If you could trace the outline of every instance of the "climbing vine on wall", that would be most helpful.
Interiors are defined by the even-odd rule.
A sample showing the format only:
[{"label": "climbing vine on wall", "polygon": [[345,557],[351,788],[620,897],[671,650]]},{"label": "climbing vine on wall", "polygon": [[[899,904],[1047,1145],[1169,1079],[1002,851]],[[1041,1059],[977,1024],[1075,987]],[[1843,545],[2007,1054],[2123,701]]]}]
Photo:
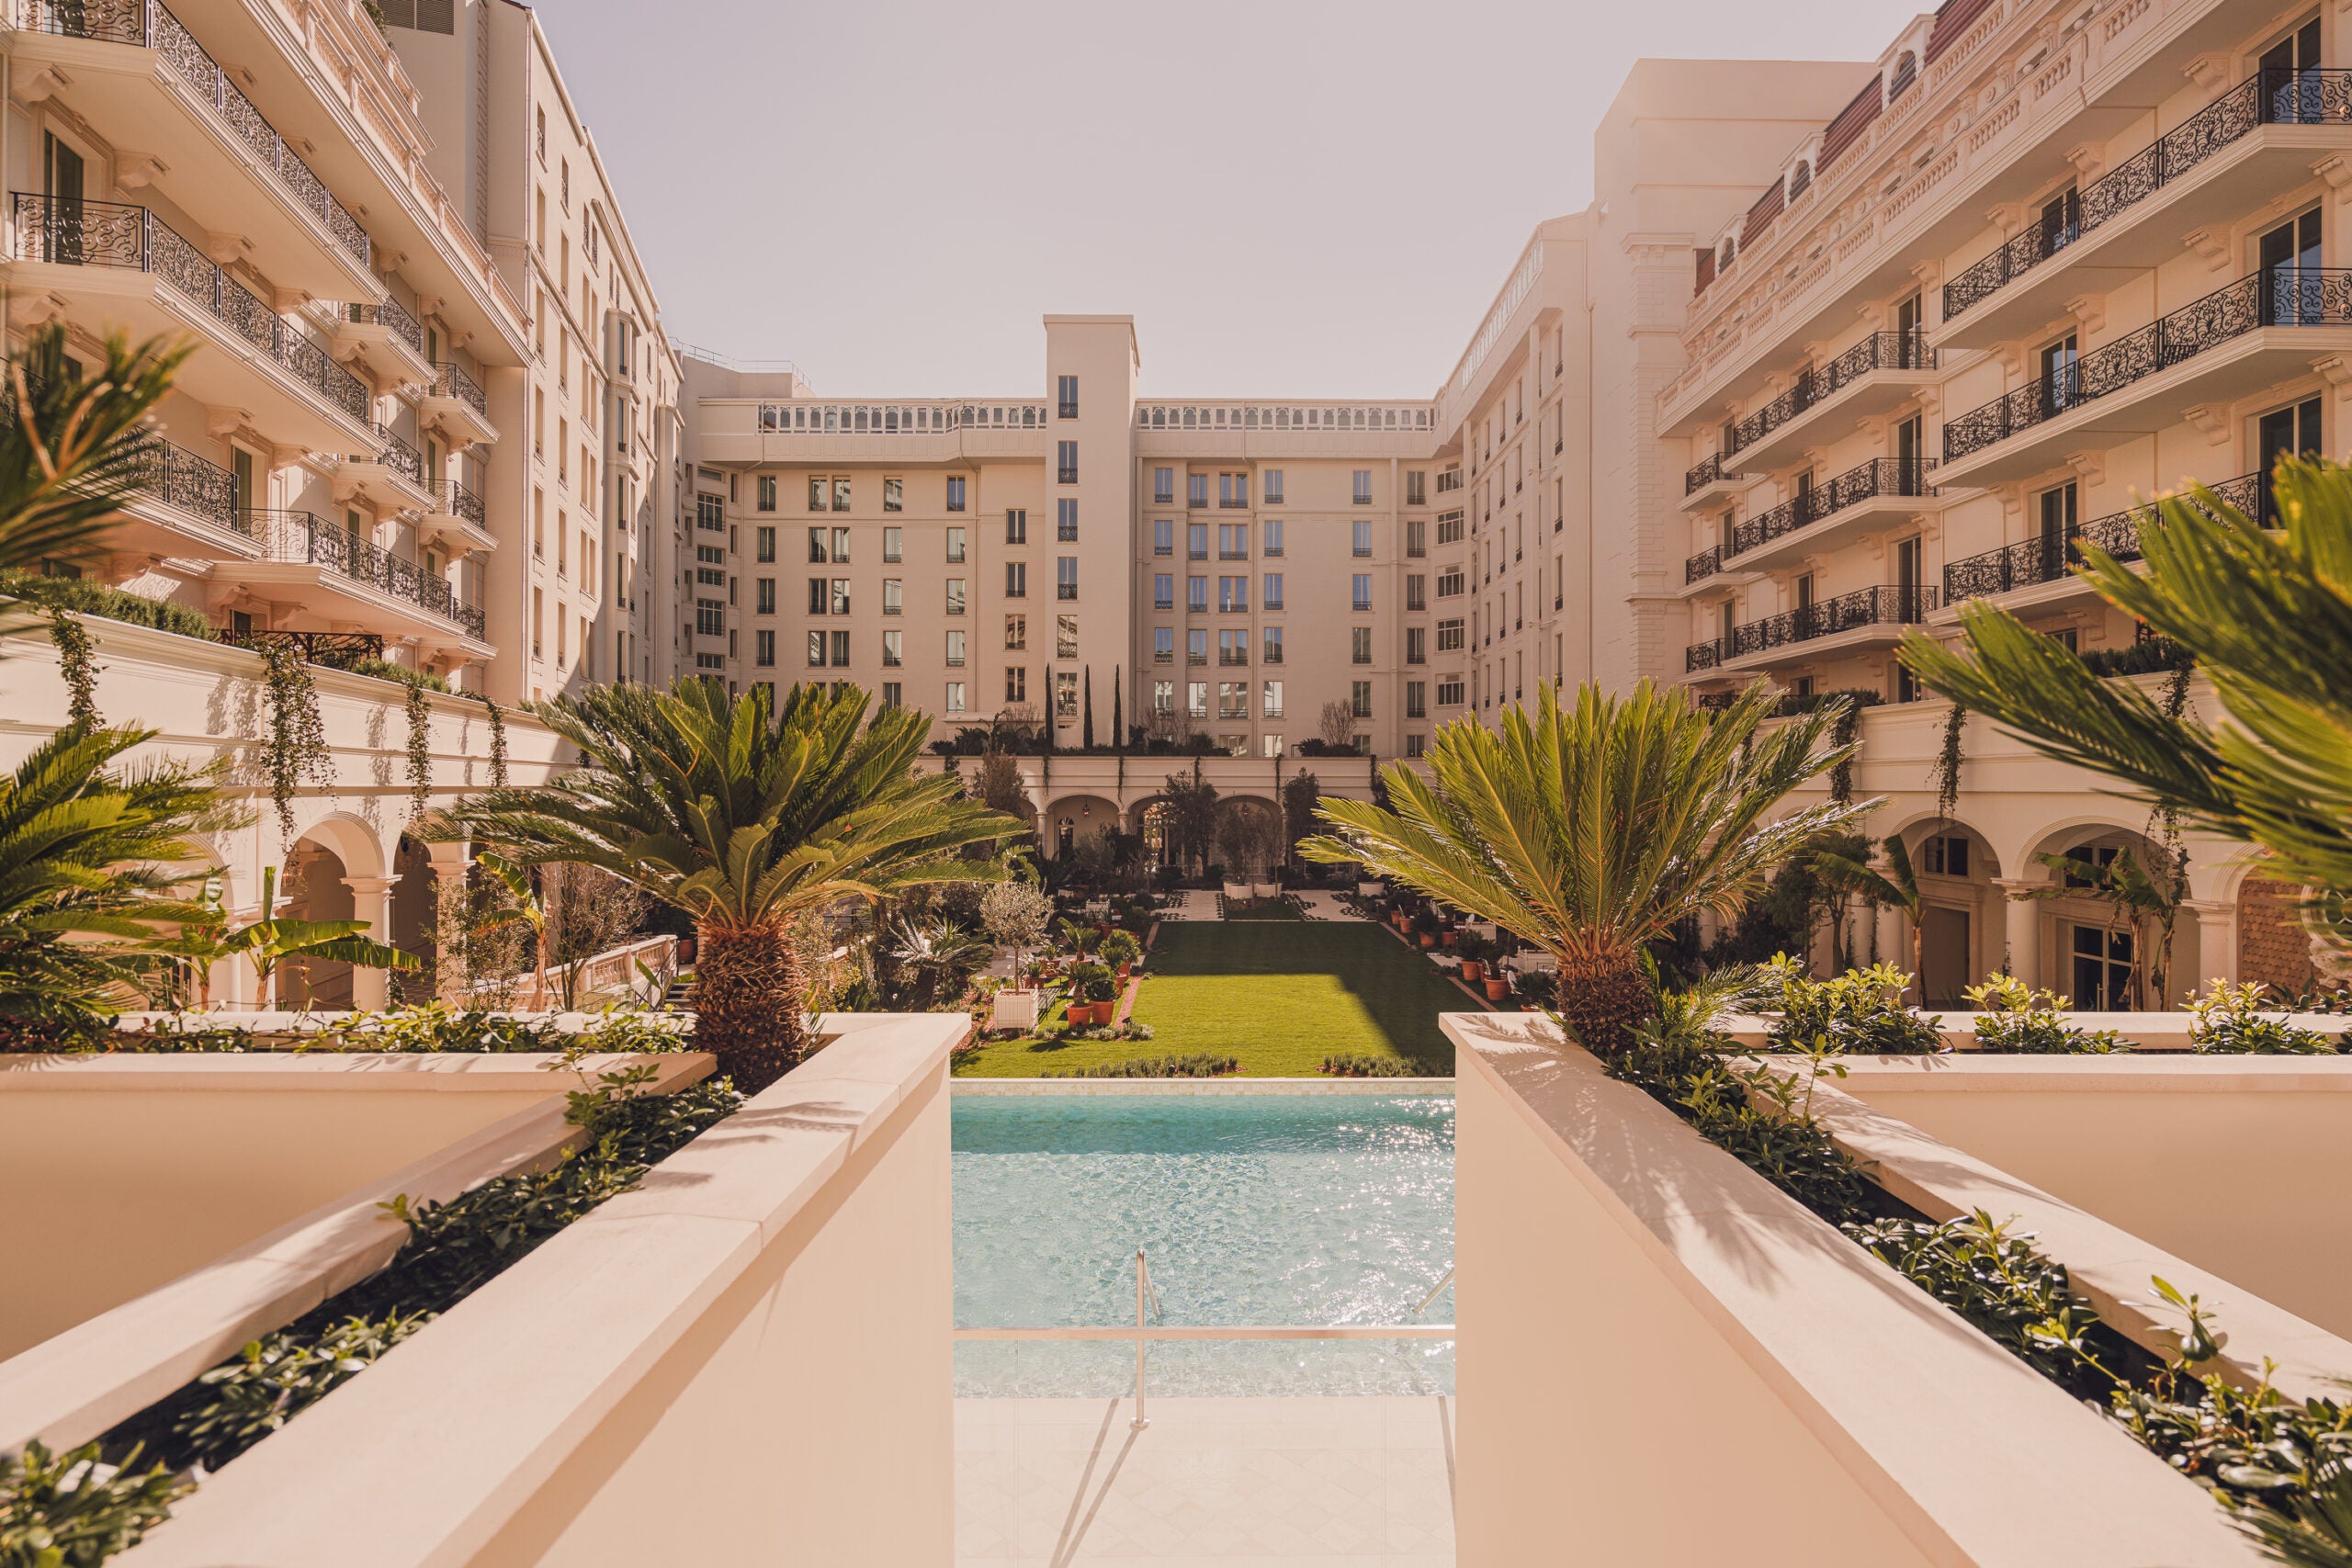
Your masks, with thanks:
[{"label": "climbing vine on wall", "polygon": [[1962,740],[1967,712],[1963,705],[1954,702],[1949,712],[1936,764],[1937,807],[1939,821],[1948,820],[1958,801],[1960,773],[1962,761]]},{"label": "climbing vine on wall", "polygon": [[490,766],[491,784],[495,787],[504,788],[507,784],[507,749],[505,728],[502,712],[495,701],[484,697],[488,710],[491,741]]},{"label": "climbing vine on wall", "polygon": [[[1833,728],[1832,745],[1842,750],[1853,744],[1858,735],[1862,704],[1857,700],[1849,700],[1840,709]],[[1854,755],[1849,754],[1833,766],[1829,775],[1829,788],[1832,800],[1838,805],[1851,804],[1852,796]]]},{"label": "climbing vine on wall", "polygon": [[51,637],[60,655],[60,672],[69,691],[69,716],[72,723],[94,729],[101,723],[96,698],[96,672],[91,639],[80,621],[61,609],[51,611]]},{"label": "climbing vine on wall", "polygon": [[325,740],[316,691],[308,668],[291,645],[272,639],[260,649],[266,664],[265,678],[268,727],[264,744],[264,762],[269,780],[271,797],[284,837],[291,839],[294,829],[292,797],[305,778],[331,789],[334,781],[333,763]]},{"label": "climbing vine on wall", "polygon": [[407,723],[407,772],[412,801],[412,818],[423,815],[426,807],[431,774],[429,735],[431,710],[423,682],[412,679],[404,682],[406,689],[405,705]]}]

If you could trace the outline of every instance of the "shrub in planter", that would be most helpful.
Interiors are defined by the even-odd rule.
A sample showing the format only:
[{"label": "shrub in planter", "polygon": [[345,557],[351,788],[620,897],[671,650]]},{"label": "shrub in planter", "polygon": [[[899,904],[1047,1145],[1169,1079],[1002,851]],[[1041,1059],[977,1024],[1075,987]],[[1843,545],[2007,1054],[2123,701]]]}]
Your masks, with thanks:
[{"label": "shrub in planter", "polygon": [[2063,1014],[2068,998],[2031,988],[2009,975],[1996,973],[1982,984],[1966,988],[1965,996],[1981,1012],[1973,1026],[1980,1049],[1992,1054],[2108,1054],[2128,1052],[2131,1047],[2114,1030],[2089,1031],[2069,1024]]},{"label": "shrub in planter", "polygon": [[1134,936],[1123,930],[1114,931],[1102,939],[1099,951],[1099,956],[1103,964],[1114,967],[1123,976],[1141,955],[1141,945]]},{"label": "shrub in planter", "polygon": [[1936,1021],[1921,1018],[1900,1000],[1912,976],[1894,964],[1882,964],[1817,982],[1805,975],[1795,961],[1781,953],[1766,968],[1767,980],[1778,993],[1781,1017],[1771,1027],[1768,1042],[1774,1050],[1808,1049],[1817,1045],[1836,1053],[1861,1055],[1929,1055],[1943,1049]]},{"label": "shrub in planter", "polygon": [[2188,1003],[2193,1019],[2190,1033],[2192,1050],[2205,1054],[2256,1054],[2337,1055],[2340,1044],[2313,1031],[2259,1015],[2268,1002],[2267,987],[2256,982],[2234,984],[2217,978],[2210,982],[2209,993]]},{"label": "shrub in planter", "polygon": [[1144,1078],[1227,1077],[1238,1071],[1238,1059],[1227,1055],[1193,1054],[1185,1055],[1143,1058],[1045,1075],[1050,1077],[1082,1078]]},{"label": "shrub in planter", "polygon": [[1484,982],[1486,994],[1489,1002],[1498,1004],[1508,1000],[1510,989],[1510,983],[1508,979],[1496,976],[1488,976]]},{"label": "shrub in planter", "polygon": [[1454,942],[1454,951],[1461,963],[1461,974],[1464,983],[1477,983],[1483,977],[1487,962],[1495,955],[1497,943],[1476,931],[1463,931]]},{"label": "shrub in planter", "polygon": [[1322,1075],[1347,1077],[1407,1077],[1418,1076],[1418,1071],[1412,1064],[1397,1058],[1375,1056],[1363,1054],[1340,1054],[1326,1056],[1318,1070]]}]

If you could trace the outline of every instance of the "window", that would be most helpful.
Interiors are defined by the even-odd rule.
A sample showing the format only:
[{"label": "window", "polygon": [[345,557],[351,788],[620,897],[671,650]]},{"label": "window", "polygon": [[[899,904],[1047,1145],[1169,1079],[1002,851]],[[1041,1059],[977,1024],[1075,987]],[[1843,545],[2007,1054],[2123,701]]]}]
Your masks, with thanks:
[{"label": "window", "polygon": [[1358,681],[1351,683],[1351,714],[1357,717],[1369,717],[1372,713],[1372,683],[1367,681]]},{"label": "window", "polygon": [[1268,611],[1280,611],[1284,607],[1283,573],[1266,573],[1264,577],[1262,608]]},{"label": "window", "polygon": [[950,476],[946,481],[945,511],[959,513],[965,511],[967,481],[966,476]]},{"label": "window", "polygon": [[900,579],[891,578],[883,580],[881,613],[886,616],[897,616],[903,613],[903,584]]},{"label": "window", "polygon": [[1078,558],[1073,557],[1058,557],[1057,560],[1057,595],[1058,600],[1070,601],[1078,599]]},{"label": "window", "polygon": [[1208,716],[1208,701],[1209,682],[1197,681],[1188,682],[1188,699],[1187,711],[1191,717],[1205,719]]},{"label": "window", "polygon": [[546,160],[546,116],[544,108],[538,108],[535,116],[535,147],[537,159],[543,166]]},{"label": "window", "polygon": [[1436,700],[1440,706],[1460,706],[1464,701],[1464,682],[1458,678],[1438,681],[1436,690]]},{"label": "window", "polygon": [[1219,525],[1218,529],[1218,556],[1221,560],[1240,560],[1249,558],[1249,526],[1245,524],[1236,525]]},{"label": "window", "polygon": [[1173,576],[1170,572],[1154,573],[1153,581],[1154,609],[1170,611],[1173,607]]},{"label": "window", "polygon": [[1354,504],[1368,505],[1372,503],[1372,474],[1370,470],[1354,470],[1352,476],[1352,500]]},{"label": "window", "polygon": [[1249,580],[1246,576],[1219,576],[1218,581],[1218,608],[1221,613],[1246,613],[1249,607],[1247,587]]},{"label": "window", "polygon": [[1249,653],[1250,633],[1246,628],[1238,629],[1221,629],[1218,634],[1218,662],[1220,666],[1246,666],[1250,661]]},{"label": "window", "polygon": [[1419,758],[1425,755],[1426,746],[1426,736],[1419,733],[1408,733],[1406,737],[1406,746],[1405,754],[1409,758]]},{"label": "window", "polygon": [[2072,927],[2071,946],[2073,984],[2071,988],[2075,1006],[2086,1010],[2130,1010],[2132,1007],[2132,933],[2127,931],[2110,931],[2098,926],[2076,924]]},{"label": "window", "polygon": [[1007,666],[1005,671],[1005,702],[1010,703],[1022,703],[1026,701],[1026,671],[1023,666]]},{"label": "window", "polygon": [[966,711],[966,684],[961,682],[945,682],[944,710],[947,714],[960,714]]},{"label": "window", "polygon": [[1203,666],[1208,662],[1208,652],[1207,633],[1205,629],[1193,628],[1187,630],[1187,663],[1191,666]]},{"label": "window", "polygon": [[1407,474],[1407,489],[1406,504],[1412,506],[1426,505],[1426,472],[1418,470],[1408,470]]},{"label": "window", "polygon": [[1009,598],[1024,598],[1026,590],[1026,563],[1018,561],[1010,561],[1005,564],[1005,596]]},{"label": "window", "polygon": [[945,663],[950,667],[961,667],[966,663],[967,645],[967,633],[959,628],[951,628],[945,632]]},{"label": "window", "polygon": [[1223,682],[1218,683],[1218,703],[1217,716],[1221,719],[1242,719],[1248,717],[1248,699],[1249,682]]},{"label": "window", "polygon": [[1172,538],[1173,525],[1171,519],[1163,518],[1153,520],[1152,552],[1155,557],[1163,558],[1173,557]]},{"label": "window", "polygon": [[1427,713],[1427,684],[1421,681],[1406,682],[1406,714],[1408,718],[1425,717]]},{"label": "window", "polygon": [[1075,660],[1080,657],[1079,623],[1076,615],[1061,614],[1057,616],[1057,658],[1064,660]]},{"label": "window", "polygon": [[776,559],[776,529],[773,526],[761,526],[755,530],[755,558],[759,562],[771,563]]},{"label": "window", "polygon": [[1173,662],[1173,628],[1165,626],[1153,628],[1153,661],[1158,664],[1169,664]]},{"label": "window", "polygon": [[898,513],[903,511],[904,479],[898,476],[890,476],[884,479],[884,512],[888,513]]},{"label": "window", "polygon": [[895,628],[882,632],[882,664],[886,667],[899,667],[902,663],[902,644],[903,633]]},{"label": "window", "polygon": [[966,603],[966,579],[947,579],[945,585],[945,614],[951,616],[959,616],[965,614]]},{"label": "window", "polygon": [[1283,537],[1284,532],[1283,520],[1277,518],[1265,520],[1262,531],[1263,552],[1267,557],[1279,558],[1284,555]]},{"label": "window", "polygon": [[835,578],[831,580],[831,615],[845,615],[851,614],[851,580]]},{"label": "window", "polygon": [[1367,574],[1355,574],[1352,578],[1351,604],[1354,612],[1368,612],[1372,607],[1372,577]]},{"label": "window", "polygon": [[1005,544],[1010,545],[1022,545],[1026,543],[1026,514],[1023,509],[1008,509],[1005,514]]},{"label": "window", "polygon": [[1464,591],[1464,580],[1462,569],[1458,565],[1442,569],[1437,576],[1436,595],[1441,598],[1460,596]]},{"label": "window", "polygon": [[1270,719],[1278,719],[1283,717],[1283,682],[1280,680],[1266,680],[1261,684],[1261,716]]},{"label": "window", "polygon": [[953,565],[966,561],[966,530],[959,526],[946,528],[945,533],[945,560]]},{"label": "window", "polygon": [[1208,555],[1208,525],[1204,523],[1188,523],[1187,527],[1187,559],[1204,560]]},{"label": "window", "polygon": [[1078,483],[1078,444],[1074,441],[1061,441],[1057,443],[1057,476],[1058,483],[1070,484]]},{"label": "window", "polygon": [[[704,531],[720,532],[724,528],[722,499],[715,495],[701,494],[696,496],[696,514],[697,527]],[[538,494],[535,491],[535,501]]]},{"label": "window", "polygon": [[1058,671],[1054,672],[1055,680],[1054,705],[1057,720],[1070,720],[1078,717],[1079,688],[1079,676],[1075,671]]},{"label": "window", "polygon": [[716,637],[724,635],[724,605],[721,601],[697,598],[696,603],[696,632],[700,636]]},{"label": "window", "polygon": [[1249,503],[1249,474],[1227,472],[1219,474],[1219,505],[1226,508],[1246,508]]},{"label": "window", "polygon": [[1165,467],[1159,467],[1154,468],[1153,500],[1156,505],[1171,505],[1174,501],[1174,488],[1173,468]]},{"label": "window", "polygon": [[1262,662],[1269,664],[1279,664],[1283,662],[1283,628],[1278,626],[1262,627]]},{"label": "window", "polygon": [[899,527],[893,526],[883,529],[883,559],[885,563],[899,563],[902,560],[903,530]]},{"label": "window", "polygon": [[830,481],[822,476],[811,476],[808,480],[808,510],[811,512],[823,512],[829,510]]},{"label": "window", "polygon": [[828,580],[821,578],[809,578],[808,581],[808,613],[812,615],[822,615],[828,613],[829,596]]},{"label": "window", "polygon": [[881,699],[883,709],[895,709],[902,705],[902,686],[900,682],[889,682],[881,684]]},{"label": "window", "polygon": [[1284,471],[1281,469],[1269,469],[1264,472],[1262,479],[1262,502],[1266,505],[1282,505],[1284,500]]},{"label": "window", "polygon": [[1058,417],[1062,419],[1074,419],[1078,417],[1078,377],[1065,375],[1058,378],[1057,386]]},{"label": "window", "polygon": [[1464,514],[1460,511],[1439,514],[1437,521],[1437,543],[1441,546],[1451,543],[1460,543],[1464,536]]},{"label": "window", "polygon": [[1464,621],[1460,618],[1440,620],[1436,626],[1438,651],[1461,651],[1464,646]]},{"label": "window", "polygon": [[1970,840],[1962,835],[1938,835],[1928,839],[1922,846],[1922,869],[1930,874],[1966,878],[1970,874]]},{"label": "window", "polygon": [[1170,680],[1154,681],[1152,698],[1152,713],[1164,716],[1172,714],[1174,706],[1174,682]]},{"label": "window", "polygon": [[1189,613],[1205,615],[1208,610],[1208,579],[1204,576],[1188,576],[1187,609]]},{"label": "window", "polygon": [[1372,554],[1372,526],[1369,520],[1356,520],[1352,525],[1351,555],[1357,558],[1369,558]]},{"label": "window", "polygon": [[1189,507],[1203,508],[1208,504],[1207,478],[1206,474],[1192,474],[1187,476],[1187,503]]},{"label": "window", "polygon": [[807,662],[812,668],[823,668],[827,662],[829,644],[823,630],[811,630],[807,635]]},{"label": "window", "polygon": [[831,510],[835,513],[847,513],[851,511],[851,492],[852,481],[848,476],[837,476],[831,480]]},{"label": "window", "polygon": [[1424,521],[1416,519],[1406,522],[1406,553],[1408,557],[1416,558],[1425,557],[1427,553],[1427,525]]},{"label": "window", "polygon": [[812,563],[827,563],[830,558],[830,531],[822,527],[810,527],[808,531],[808,560]]},{"label": "window", "polygon": [[759,475],[756,483],[757,511],[772,513],[777,509],[777,481],[775,476],[769,474]]},{"label": "window", "polygon": [[1372,663],[1372,628],[1368,626],[1351,627],[1351,660],[1352,664],[1363,665]]},{"label": "window", "polygon": [[831,559],[834,564],[847,564],[851,558],[851,531],[845,528],[833,528],[831,532]]},{"label": "window", "polygon": [[772,615],[775,613],[775,581],[772,578],[760,578],[755,582],[755,613],[763,615]]},{"label": "window", "polygon": [[1427,579],[1425,575],[1416,573],[1406,576],[1406,607],[1408,611],[1421,611],[1427,609]]},{"label": "window", "polygon": [[1422,627],[1410,627],[1406,630],[1406,662],[1409,665],[1419,665],[1427,663],[1427,629]]},{"label": "window", "polygon": [[1004,646],[1007,650],[1026,650],[1026,617],[1023,615],[1008,615],[1005,618],[1005,639]]},{"label": "window", "polygon": [[773,667],[775,663],[775,634],[771,628],[755,631],[755,664],[763,667]]}]

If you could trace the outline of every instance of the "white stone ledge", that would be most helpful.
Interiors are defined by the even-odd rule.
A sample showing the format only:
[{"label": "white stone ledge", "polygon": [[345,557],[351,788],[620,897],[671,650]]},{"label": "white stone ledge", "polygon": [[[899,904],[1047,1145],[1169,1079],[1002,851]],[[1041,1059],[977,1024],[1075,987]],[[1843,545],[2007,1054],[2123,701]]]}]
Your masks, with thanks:
[{"label": "white stone ledge", "polygon": [[[641,1060],[662,1067],[663,1084],[688,1083],[709,1073],[713,1058],[707,1053],[595,1054],[569,1064],[553,1053],[253,1052],[0,1054],[0,1093],[254,1092],[550,1093],[589,1086],[597,1076]],[[558,1071],[570,1075],[560,1084],[549,1077]]]},{"label": "white stone ledge", "polygon": [[[2127,1044],[2147,1053],[2194,1053],[2190,1036],[2194,1017],[2184,1011],[2154,1012],[2069,1012],[2061,1014],[2066,1024],[2088,1032],[2113,1030]],[[1932,1021],[1944,1043],[1956,1051],[1972,1052],[1979,1050],[1973,1022],[1982,1015],[1973,1011],[1913,1009],[1915,1016]],[[2266,1012],[2257,1016],[2311,1031],[2333,1039],[2352,1030],[2352,1017],[2318,1013]],[[1766,1044],[1775,1019],[1764,1015],[1735,1014],[1727,1020],[1724,1032],[1744,1047],[1759,1048]]]},{"label": "white stone ledge", "polygon": [[1016,1097],[1033,1096],[1148,1095],[1180,1096],[1294,1095],[1419,1096],[1453,1094],[1455,1081],[1453,1077],[1358,1078],[1354,1077],[1227,1077],[1213,1078],[967,1078],[950,1081],[955,1095]]}]

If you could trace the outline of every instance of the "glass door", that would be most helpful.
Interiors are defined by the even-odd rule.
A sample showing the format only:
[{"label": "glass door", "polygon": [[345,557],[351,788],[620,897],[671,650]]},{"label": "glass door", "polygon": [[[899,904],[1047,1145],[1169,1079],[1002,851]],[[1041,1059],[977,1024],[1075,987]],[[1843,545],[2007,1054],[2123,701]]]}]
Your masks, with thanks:
[{"label": "glass door", "polygon": [[2046,257],[2065,247],[2081,235],[2081,220],[2079,191],[2070,188],[2044,204],[2038,218],[2041,254]]},{"label": "glass door", "polygon": [[2263,53],[2260,62],[2264,118],[2273,123],[2317,123],[2324,118],[2319,21],[2312,19],[2299,26],[2293,32]]},{"label": "glass door", "polygon": [[2259,520],[2264,526],[2276,526],[2276,503],[2270,489],[2272,469],[2281,457],[2292,455],[2318,455],[2322,452],[2321,401],[2316,398],[2262,415],[2257,425],[2259,455],[2257,494]]},{"label": "glass door", "polygon": [[1927,606],[1922,603],[1923,542],[1917,536],[1898,541],[1895,547],[1896,582],[1899,591],[1900,612],[1906,624],[1922,620]]},{"label": "glass door", "polygon": [[2074,482],[2045,491],[2040,497],[2038,581],[2056,581],[2075,557],[2074,542],[2077,528],[2077,489]]},{"label": "glass door", "polygon": [[1924,495],[1925,451],[1923,416],[1915,414],[1897,424],[1894,433],[1895,457],[1897,464],[1897,487],[1894,493],[1905,495]]},{"label": "glass door", "polygon": [[2324,310],[2320,213],[2314,209],[2262,234],[2259,243],[2259,274],[2261,292],[2261,321],[2264,325],[2321,325]]},{"label": "glass door", "polygon": [[2074,405],[2079,390],[2079,355],[2077,335],[2070,333],[2059,341],[2046,346],[2040,355],[2041,385],[2044,405],[2043,417],[2052,417]]},{"label": "glass door", "polygon": [[2131,987],[2133,950],[2133,933],[2076,923],[2072,929],[2072,998],[2077,1010],[2092,1011],[2132,1011]]},{"label": "glass door", "polygon": [[81,154],[51,133],[44,132],[44,184],[47,196],[46,244],[40,259],[76,265],[84,261],[83,233],[85,164]]}]

